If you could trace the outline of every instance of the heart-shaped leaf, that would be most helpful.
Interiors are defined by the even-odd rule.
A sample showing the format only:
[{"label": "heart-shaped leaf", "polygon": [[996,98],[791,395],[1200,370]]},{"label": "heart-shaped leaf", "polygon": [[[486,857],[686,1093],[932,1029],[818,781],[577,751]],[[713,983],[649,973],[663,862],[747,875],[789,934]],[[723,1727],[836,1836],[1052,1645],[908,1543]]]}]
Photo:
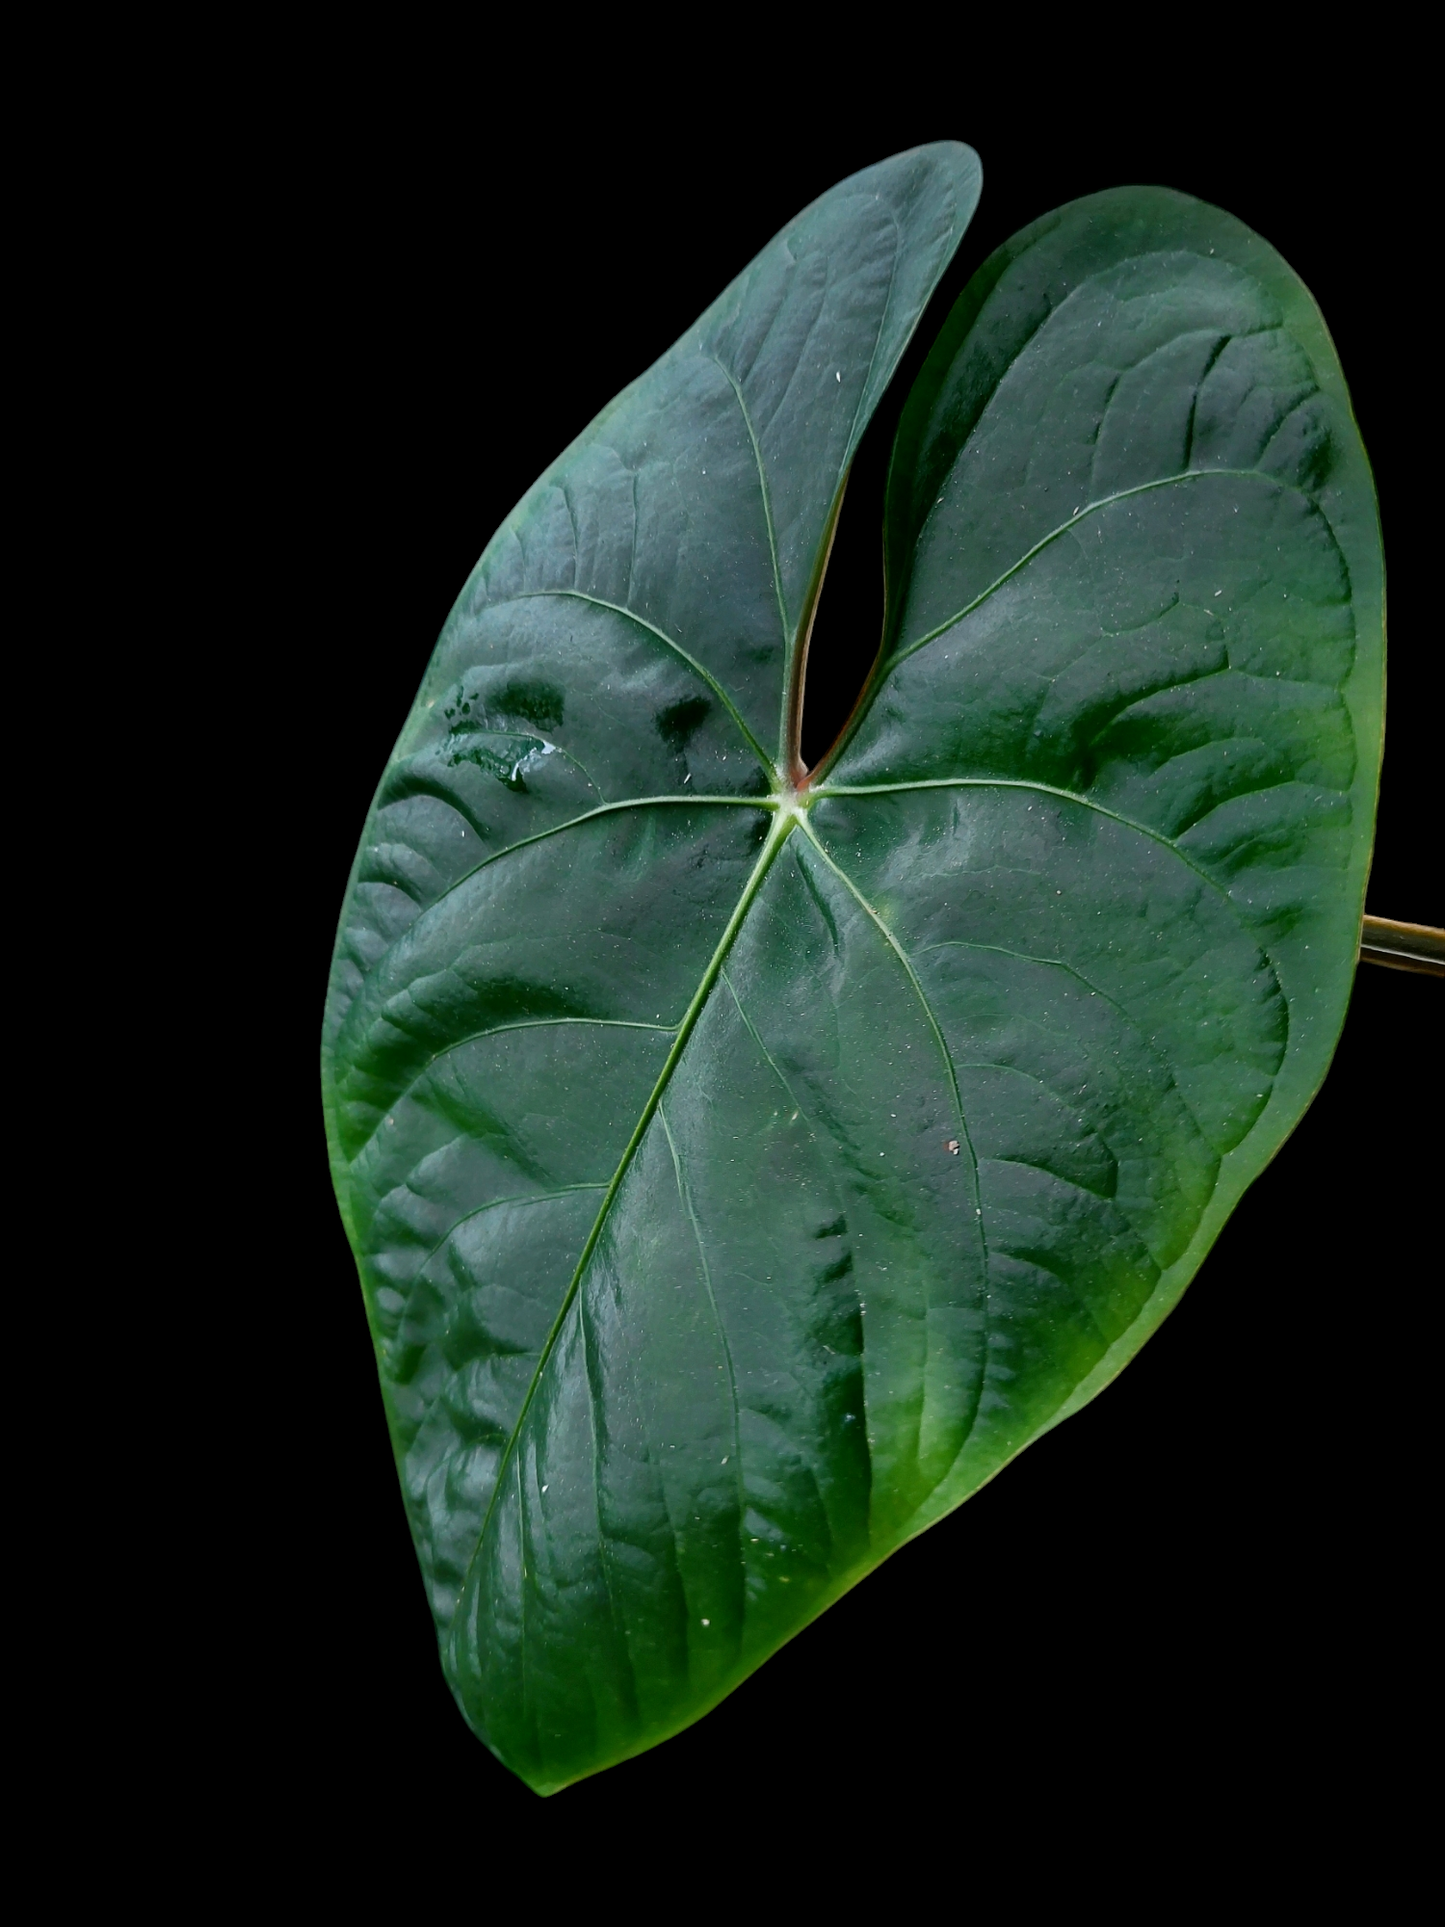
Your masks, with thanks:
[{"label": "heart-shaped leaf", "polygon": [[324,1040],[327,1113],[339,1199],[362,1273],[405,1494],[454,1692],[477,1733],[543,1792],[644,1748],[697,1717],[834,1598],[1108,1382],[1176,1301],[1236,1201],[1295,1124],[1328,1066],[1351,984],[1373,817],[1382,694],[1382,571],[1373,491],[1333,350],[1309,296],[1270,248],[1226,215],[1163,190],[1123,190],[1072,205],[1014,238],[966,289],[904,412],[889,489],[886,646],[850,733],[811,782],[796,761],[804,655],[848,462],[978,196],[972,152],[946,143],[868,169],[800,215],[676,347],[569,448],[494,538],[454,611],[373,807],[344,911]]}]

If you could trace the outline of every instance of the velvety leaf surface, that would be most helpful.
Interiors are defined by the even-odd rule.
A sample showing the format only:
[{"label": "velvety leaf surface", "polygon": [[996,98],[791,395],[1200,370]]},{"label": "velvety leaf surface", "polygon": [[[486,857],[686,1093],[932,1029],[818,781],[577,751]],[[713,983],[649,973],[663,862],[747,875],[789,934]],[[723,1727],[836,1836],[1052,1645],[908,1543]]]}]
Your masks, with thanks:
[{"label": "velvety leaf surface", "polygon": [[1351,984],[1378,775],[1383,591],[1373,493],[1334,354],[1309,296],[1268,246],[1225,215],[1167,191],[1125,190],[1072,205],[1015,238],[969,284],[904,411],[889,490],[886,646],[853,732],[813,784],[795,784],[799,664],[848,460],[978,196],[971,151],[943,143],[868,169],[805,211],[680,342],[571,447],[494,538],[453,613],[372,811],[344,912],[324,1039],[327,1109],[339,1198],[361,1268],[408,1507],[454,1691],[480,1737],[543,1792],[639,1750],[695,1718],[831,1600],[1108,1381],[1177,1299],[1236,1199],[1293,1126],[1327,1067]]}]

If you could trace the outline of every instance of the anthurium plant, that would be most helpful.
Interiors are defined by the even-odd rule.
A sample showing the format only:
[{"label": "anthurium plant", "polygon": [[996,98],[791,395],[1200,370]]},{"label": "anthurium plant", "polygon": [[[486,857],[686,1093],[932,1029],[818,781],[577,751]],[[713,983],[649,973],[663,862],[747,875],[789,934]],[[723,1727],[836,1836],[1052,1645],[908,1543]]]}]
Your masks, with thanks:
[{"label": "anthurium plant", "polygon": [[[1226,213],[1167,189],[1122,188],[1069,204],[1016,234],[967,283],[901,411],[881,533],[887,604],[876,660],[846,728],[813,768],[800,753],[811,635],[853,456],[979,200],[978,157],[948,141],[889,158],[828,191],[780,232],[677,344],[582,431],[494,534],[452,611],[367,819],[341,918],[323,1037],[325,1107],[337,1195],[359,1267],[403,1491],[453,1694],[477,1736],[543,1794],[643,1750],[698,1718],[826,1607],[1110,1383],[1178,1301],[1237,1202],[1299,1120],[1328,1070],[1356,970],[1382,744],[1383,566],[1374,489],[1335,352],[1312,297],[1273,248]],[[1430,937],[1380,929],[1375,947],[1428,968]]]}]

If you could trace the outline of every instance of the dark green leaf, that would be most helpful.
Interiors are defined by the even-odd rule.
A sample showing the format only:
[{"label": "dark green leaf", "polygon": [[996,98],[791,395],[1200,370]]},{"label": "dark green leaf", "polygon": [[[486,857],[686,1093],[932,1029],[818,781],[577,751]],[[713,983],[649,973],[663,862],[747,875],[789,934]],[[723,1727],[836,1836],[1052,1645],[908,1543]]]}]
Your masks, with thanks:
[{"label": "dark green leaf", "polygon": [[891,600],[883,656],[851,737],[810,785],[795,760],[802,658],[848,461],[978,196],[971,151],[943,143],[868,169],[802,214],[673,350],[571,447],[494,538],[450,620],[371,814],[343,918],[325,1038],[327,1109],[339,1197],[361,1268],[408,1507],[454,1690],[476,1732],[544,1792],[647,1746],[697,1717],[840,1593],[1107,1383],[1176,1301],[1237,1199],[1296,1122],[1327,1067],[1351,984],[1373,816],[1382,693],[1382,576],[1373,492],[1333,351],[1308,295],[1268,246],[1222,213],[1164,191],[1122,191],[1072,205],[1014,239],[971,282],[922,374],[899,431],[886,522]]}]

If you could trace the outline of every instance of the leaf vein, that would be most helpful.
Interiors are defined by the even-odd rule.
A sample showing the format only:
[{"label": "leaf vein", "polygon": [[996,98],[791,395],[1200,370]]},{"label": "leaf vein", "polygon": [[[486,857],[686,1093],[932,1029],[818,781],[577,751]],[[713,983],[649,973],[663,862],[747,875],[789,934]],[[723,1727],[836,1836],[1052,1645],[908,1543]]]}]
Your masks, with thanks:
[{"label": "leaf vein", "polygon": [[556,1317],[542,1349],[500,1463],[492,1494],[462,1586],[464,1593],[485,1541],[508,1460],[514,1453],[533,1400],[624,1179],[717,980],[728,953],[777,854],[792,829],[794,818],[777,819],[707,966],[662,1069],[610,1181]]},{"label": "leaf vein", "polygon": [[1153,840],[1175,856],[1223,900],[1244,931],[1257,946],[1279,981],[1274,959],[1245,920],[1230,892],[1165,833],[1110,809],[1084,795],[1040,782],[1026,779],[963,777],[927,779],[883,785],[825,785],[818,790],[819,796],[865,795],[966,787],[1019,789],[1050,796],[1085,807],[1124,827]]},{"label": "leaf vein", "polygon": [[1184,471],[1127,489],[1086,504],[1075,514],[1042,537],[971,601],[919,639],[893,655],[881,671],[870,695],[870,703],[894,669],[911,656],[938,639],[978,608],[1028,565],[1038,554],[1095,514],[1119,502],[1185,482],[1216,477],[1231,477],[1265,482],[1284,493],[1304,494],[1254,469],[1244,470],[1209,468]]},{"label": "leaf vein", "polygon": [[962,1452],[977,1420],[981,1403],[986,1362],[990,1343],[987,1295],[989,1252],[987,1233],[983,1218],[978,1159],[965,1115],[953,1056],[931,1003],[907,954],[885,922],[841,866],[830,855],[807,822],[803,826],[810,842],[864,910],[897,958],[927,1018],[948,1075],[963,1141],[967,1144],[972,1175],[972,1189],[975,1220],[982,1249],[985,1286],[979,1367],[973,1392],[973,1399],[959,1448]]},{"label": "leaf vein", "polygon": [[[494,852],[457,877],[424,908],[421,913],[424,917],[481,871],[504,858],[541,841],[560,834],[607,814],[626,810],[668,806],[730,806],[766,810],[777,808],[773,797],[675,794],[623,799],[607,803],[522,838]],[[417,919],[400,935],[406,935],[415,929]]]},{"label": "leaf vein", "polygon": [[773,514],[765,467],[760,446],[741,387],[725,364],[714,355],[712,359],[728,381],[738,402],[753,451],[757,470],[768,538],[775,592],[782,634],[783,647],[787,650],[792,638],[783,593]]},{"label": "leaf vein", "polygon": [[[613,1028],[624,1028],[671,1033],[677,1026],[593,1017],[569,1016],[523,1020],[494,1026],[472,1032],[441,1047],[398,1090],[389,1101],[389,1108],[403,1101],[440,1060],[454,1051],[485,1038],[514,1031],[574,1024]],[[381,1129],[380,1118],[359,1145],[349,1162],[353,1167]]]},{"label": "leaf vein", "polygon": [[[678,1193],[693,1234],[707,1297],[711,1308],[727,1370],[733,1421],[730,1460],[735,1469],[735,1482],[738,1502],[736,1524],[739,1564],[745,1573],[747,1561],[743,1546],[744,1517],[746,1512],[746,1494],[742,1462],[742,1446],[739,1423],[740,1401],[734,1358],[715,1292],[701,1230],[689,1187],[684,1176],[681,1158],[662,1104],[659,1100],[658,1114],[671,1154]],[[744,1585],[740,1622],[745,1621],[747,1603]]]},{"label": "leaf vein", "polygon": [[572,599],[610,612],[630,621],[662,643],[675,654],[711,689],[728,712],[747,744],[770,777],[776,777],[774,767],[724,687],[688,650],[654,624],[627,607],[576,589],[553,589],[522,592],[490,607],[504,607],[509,603],[535,599]]}]

